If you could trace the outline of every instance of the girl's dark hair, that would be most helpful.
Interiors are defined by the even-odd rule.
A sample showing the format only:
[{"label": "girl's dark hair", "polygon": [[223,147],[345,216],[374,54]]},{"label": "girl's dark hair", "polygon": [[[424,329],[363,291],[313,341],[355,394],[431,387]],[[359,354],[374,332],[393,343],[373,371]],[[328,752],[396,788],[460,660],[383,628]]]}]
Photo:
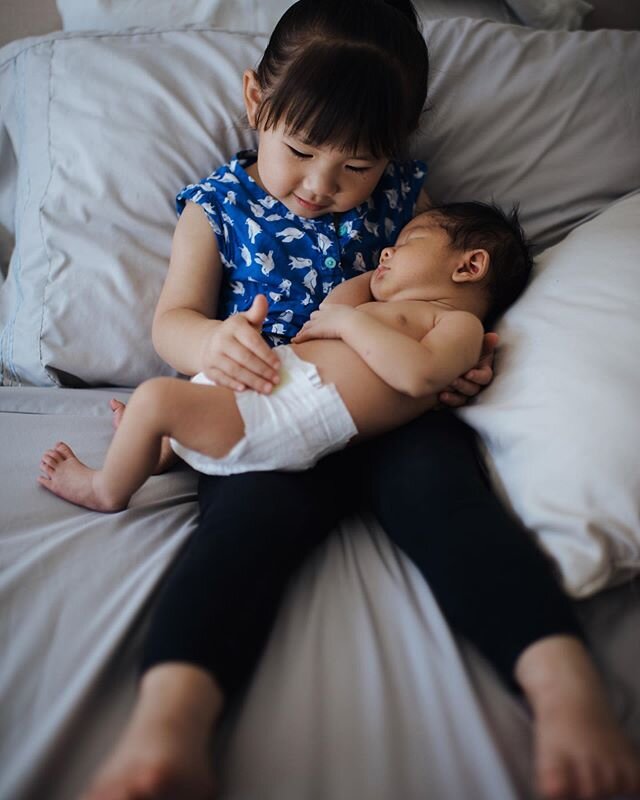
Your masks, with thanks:
[{"label": "girl's dark hair", "polygon": [[490,305],[485,320],[485,327],[493,323],[520,295],[526,286],[533,266],[531,247],[519,222],[517,205],[507,214],[494,203],[462,202],[442,205],[429,210],[436,215],[438,223],[448,234],[453,247],[459,250],[486,249],[490,257],[489,273],[486,285]]},{"label": "girl's dark hair", "polygon": [[402,154],[409,136],[417,127],[426,98],[429,64],[427,47],[421,34],[415,10],[410,0],[300,0],[285,12],[273,32],[256,72],[262,95],[256,121],[267,129],[283,123],[288,133],[301,137],[312,146],[330,145],[351,153],[368,152],[375,158],[389,158]]}]

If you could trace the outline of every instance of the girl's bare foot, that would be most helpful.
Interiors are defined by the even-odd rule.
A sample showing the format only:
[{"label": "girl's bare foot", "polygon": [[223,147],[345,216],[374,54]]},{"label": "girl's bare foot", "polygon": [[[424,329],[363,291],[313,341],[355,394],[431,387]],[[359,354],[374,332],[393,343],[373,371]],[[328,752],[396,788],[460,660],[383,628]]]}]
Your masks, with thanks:
[{"label": "girl's bare foot", "polygon": [[640,794],[640,757],[615,719],[599,677],[583,645],[573,637],[555,636],[533,644],[523,653],[517,665],[516,675],[532,707],[534,719],[535,772],[537,788],[542,797],[552,800],[603,798]]},{"label": "girl's bare foot", "polygon": [[[214,796],[214,779],[209,750],[209,744],[214,722],[220,709],[211,703],[216,702],[211,679],[200,670],[189,666],[168,664],[153,668],[143,679],[142,689],[134,714],[116,748],[80,800],[211,800]],[[162,684],[168,687],[165,694],[158,694]]]},{"label": "girl's bare foot", "polygon": [[[161,445],[160,455],[156,466],[153,472],[154,475],[161,474],[172,468],[176,464],[178,458],[172,448],[167,437],[163,437]],[[126,408],[125,404],[113,397],[110,401],[110,407],[113,413],[113,426],[116,430],[119,426]]]},{"label": "girl's bare foot", "polygon": [[107,512],[121,510],[124,506],[115,504],[103,496],[96,484],[97,471],[88,467],[77,458],[69,446],[63,442],[58,442],[55,447],[45,452],[40,463],[40,469],[45,474],[37,479],[40,484],[53,493],[73,503],[96,511]]}]

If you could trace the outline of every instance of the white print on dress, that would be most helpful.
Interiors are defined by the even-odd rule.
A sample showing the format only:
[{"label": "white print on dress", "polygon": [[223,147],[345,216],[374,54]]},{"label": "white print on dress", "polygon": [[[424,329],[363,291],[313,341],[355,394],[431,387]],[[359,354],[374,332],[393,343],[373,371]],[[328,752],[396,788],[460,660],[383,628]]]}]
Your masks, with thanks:
[{"label": "white print on dress", "polygon": [[251,244],[254,244],[256,237],[262,232],[262,228],[254,219],[247,218],[246,223]]},{"label": "white print on dress", "polygon": [[284,243],[290,243],[296,240],[300,239],[304,237],[304,232],[296,228],[291,227],[287,227],[282,231],[276,232],[276,237],[281,237]]},{"label": "white print on dress", "polygon": [[251,253],[248,247],[243,242],[240,252],[242,258],[246,266],[250,266],[252,262],[252,258]]},{"label": "white print on dress", "polygon": [[304,257],[289,256],[289,264],[291,269],[304,269],[312,266],[313,262],[312,259]]},{"label": "white print on dress", "polygon": [[317,281],[317,271],[314,269],[312,269],[304,276],[303,281],[304,286],[312,293],[310,294],[315,294],[315,290]]},{"label": "white print on dress", "polygon": [[273,251],[271,250],[268,254],[260,252],[256,253],[255,259],[257,263],[261,265],[261,270],[262,274],[267,275],[275,268],[275,265],[273,257]]}]

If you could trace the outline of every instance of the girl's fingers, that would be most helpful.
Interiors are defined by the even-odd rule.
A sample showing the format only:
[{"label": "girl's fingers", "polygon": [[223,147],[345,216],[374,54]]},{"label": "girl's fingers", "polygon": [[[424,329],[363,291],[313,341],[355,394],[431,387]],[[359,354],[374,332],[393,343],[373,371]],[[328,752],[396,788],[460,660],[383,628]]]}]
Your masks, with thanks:
[{"label": "girl's fingers", "polygon": [[459,408],[465,405],[468,399],[462,395],[447,391],[443,391],[438,397],[439,401],[445,406],[449,408]]},{"label": "girl's fingers", "polygon": [[278,381],[280,363],[279,359],[267,347],[267,351],[268,362],[265,362],[260,353],[256,353],[251,347],[246,345],[238,340],[229,343],[225,351],[225,355],[244,368],[257,376],[274,383]]},{"label": "girl's fingers", "polygon": [[218,360],[217,367],[207,372],[207,375],[218,384],[240,391],[246,388],[249,388],[262,393],[267,393],[271,391],[273,387],[273,382],[268,381],[245,368],[243,365],[235,361],[227,356],[223,356]]},{"label": "girl's fingers", "polygon": [[489,384],[493,377],[493,369],[489,366],[485,366],[483,367],[477,367],[471,370],[464,375],[465,379],[473,384],[477,384],[481,386],[485,386]]},{"label": "girl's fingers", "polygon": [[217,368],[212,367],[204,372],[207,378],[214,382],[216,386],[221,386],[236,391],[241,391],[247,388],[245,385],[223,373]]},{"label": "girl's fingers", "polygon": [[275,369],[279,369],[280,363],[279,359],[260,334],[254,329],[249,326],[242,326],[236,333],[235,339],[242,345],[252,352],[261,360]]},{"label": "girl's fingers", "polygon": [[477,383],[462,377],[455,379],[447,389],[448,392],[454,392],[462,395],[467,398],[475,397],[480,392],[481,386]]}]

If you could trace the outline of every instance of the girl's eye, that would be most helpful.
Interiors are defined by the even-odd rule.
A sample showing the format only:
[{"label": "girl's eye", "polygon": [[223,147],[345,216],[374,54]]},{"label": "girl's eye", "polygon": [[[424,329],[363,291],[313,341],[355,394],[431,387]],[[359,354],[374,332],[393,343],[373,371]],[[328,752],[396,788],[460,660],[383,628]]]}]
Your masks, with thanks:
[{"label": "girl's eye", "polygon": [[359,166],[347,165],[347,170],[348,170],[355,173],[364,173],[370,170],[371,168],[372,167],[366,166],[359,167],[361,166]]},{"label": "girl's eye", "polygon": [[307,154],[297,150],[290,145],[286,145],[294,156],[295,157],[301,159],[306,159],[311,158],[311,154]]}]

